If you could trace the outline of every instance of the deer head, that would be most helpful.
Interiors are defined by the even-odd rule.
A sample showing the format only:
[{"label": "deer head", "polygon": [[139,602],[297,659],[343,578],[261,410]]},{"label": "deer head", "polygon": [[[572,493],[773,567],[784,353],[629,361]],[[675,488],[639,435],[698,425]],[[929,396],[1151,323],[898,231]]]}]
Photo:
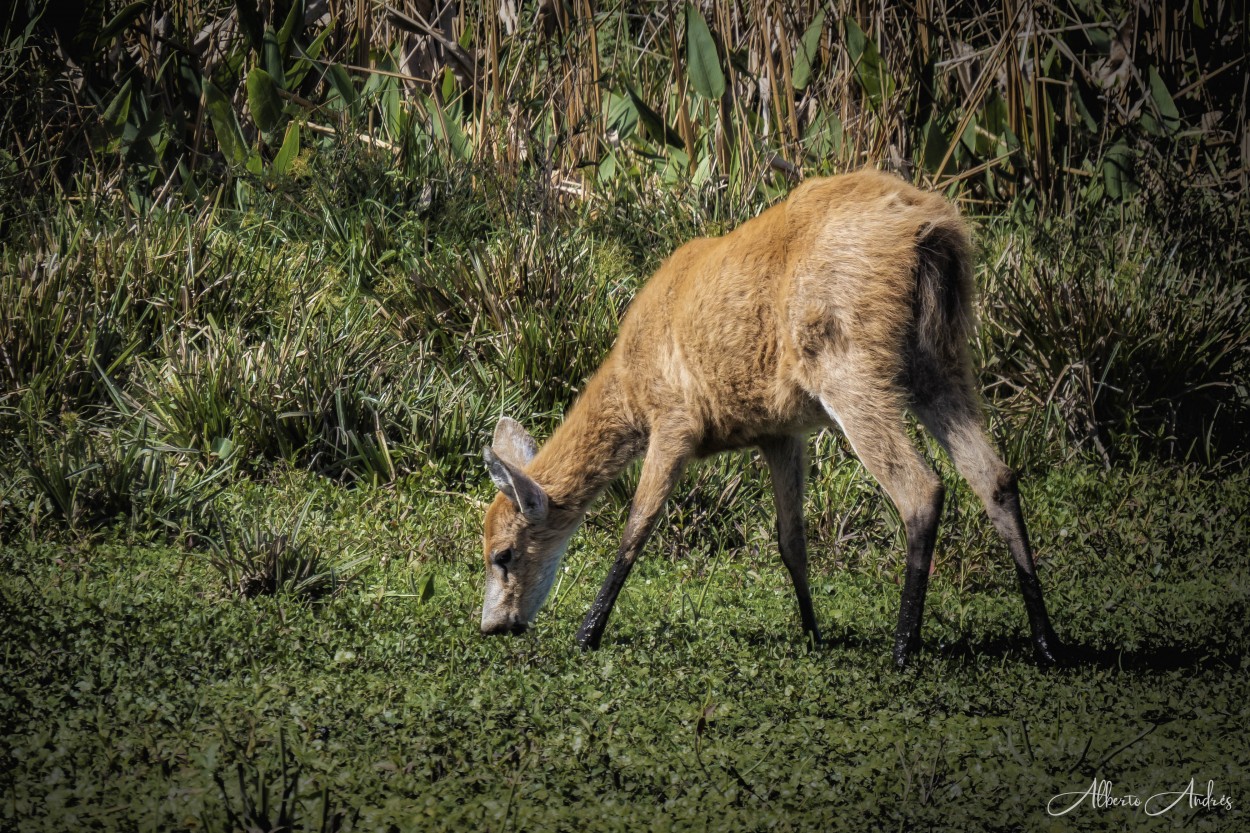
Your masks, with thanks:
[{"label": "deer head", "polygon": [[518,422],[505,416],[497,425],[491,445],[483,450],[488,471],[499,493],[486,512],[483,545],[486,573],[486,588],[480,628],[483,634],[520,633],[527,629],[550,591],[565,549],[580,516],[568,517],[569,513],[552,509],[547,492],[526,470],[538,451],[536,442]]}]

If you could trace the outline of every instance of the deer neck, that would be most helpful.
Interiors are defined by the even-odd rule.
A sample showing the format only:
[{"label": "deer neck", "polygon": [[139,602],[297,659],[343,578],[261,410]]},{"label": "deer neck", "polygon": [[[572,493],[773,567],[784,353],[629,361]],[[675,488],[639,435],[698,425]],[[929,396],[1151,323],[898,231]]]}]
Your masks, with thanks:
[{"label": "deer neck", "polygon": [[594,375],[564,420],[527,468],[529,472],[547,492],[553,506],[582,515],[598,496],[644,449],[645,436],[631,420],[617,375],[610,361]]}]

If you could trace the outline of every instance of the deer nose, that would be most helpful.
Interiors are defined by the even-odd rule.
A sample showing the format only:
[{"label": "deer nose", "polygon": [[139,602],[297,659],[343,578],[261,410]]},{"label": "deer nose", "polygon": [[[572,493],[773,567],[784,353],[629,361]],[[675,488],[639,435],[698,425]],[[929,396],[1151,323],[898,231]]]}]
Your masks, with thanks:
[{"label": "deer nose", "polygon": [[523,622],[515,622],[503,619],[489,624],[483,623],[481,630],[482,635],[487,636],[492,636],[509,633],[515,635],[523,634],[527,629],[527,624]]}]

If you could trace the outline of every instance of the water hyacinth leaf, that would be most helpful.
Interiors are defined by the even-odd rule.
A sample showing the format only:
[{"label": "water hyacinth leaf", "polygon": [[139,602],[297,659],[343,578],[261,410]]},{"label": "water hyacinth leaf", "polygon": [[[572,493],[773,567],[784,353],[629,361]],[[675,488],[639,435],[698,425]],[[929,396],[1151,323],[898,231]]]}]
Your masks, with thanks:
[{"label": "water hyacinth leaf", "polygon": [[797,89],[804,89],[810,81],[812,70],[818,58],[819,48],[825,17],[825,13],[822,8],[816,15],[813,21],[805,31],[800,41],[798,50],[796,54],[792,74],[793,86]]},{"label": "water hyacinth leaf", "polygon": [[246,143],[234,112],[229,100],[219,88],[209,80],[204,81],[205,106],[213,125],[215,137],[222,152],[228,162],[232,164],[241,164],[246,160],[247,154]]},{"label": "water hyacinth leaf", "polygon": [[109,133],[114,136],[120,135],[127,121],[130,111],[133,86],[132,81],[128,79],[103,113],[102,120]]},{"label": "water hyacinth leaf", "polygon": [[262,132],[269,133],[275,130],[280,124],[284,112],[276,81],[267,71],[255,66],[248,74],[247,83],[248,101],[252,116],[257,126]]},{"label": "water hyacinth leaf", "polygon": [[706,98],[715,100],[723,96],[726,84],[724,74],[720,64],[715,41],[706,21],[699,10],[692,4],[688,3],[686,9],[687,66],[690,79],[696,90]]},{"label": "water hyacinth leaf", "polygon": [[299,153],[300,147],[300,131],[298,122],[292,121],[288,125],[284,139],[279,151],[274,158],[273,167],[276,173],[283,176],[287,175]]}]

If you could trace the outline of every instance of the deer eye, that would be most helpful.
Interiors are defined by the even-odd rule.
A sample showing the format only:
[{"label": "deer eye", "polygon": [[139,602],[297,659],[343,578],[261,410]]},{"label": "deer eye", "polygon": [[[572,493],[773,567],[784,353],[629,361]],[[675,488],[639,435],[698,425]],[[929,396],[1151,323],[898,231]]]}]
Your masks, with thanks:
[{"label": "deer eye", "polygon": [[513,550],[510,548],[506,548],[495,553],[492,557],[492,563],[499,568],[506,570],[508,565],[511,561],[513,556]]}]

